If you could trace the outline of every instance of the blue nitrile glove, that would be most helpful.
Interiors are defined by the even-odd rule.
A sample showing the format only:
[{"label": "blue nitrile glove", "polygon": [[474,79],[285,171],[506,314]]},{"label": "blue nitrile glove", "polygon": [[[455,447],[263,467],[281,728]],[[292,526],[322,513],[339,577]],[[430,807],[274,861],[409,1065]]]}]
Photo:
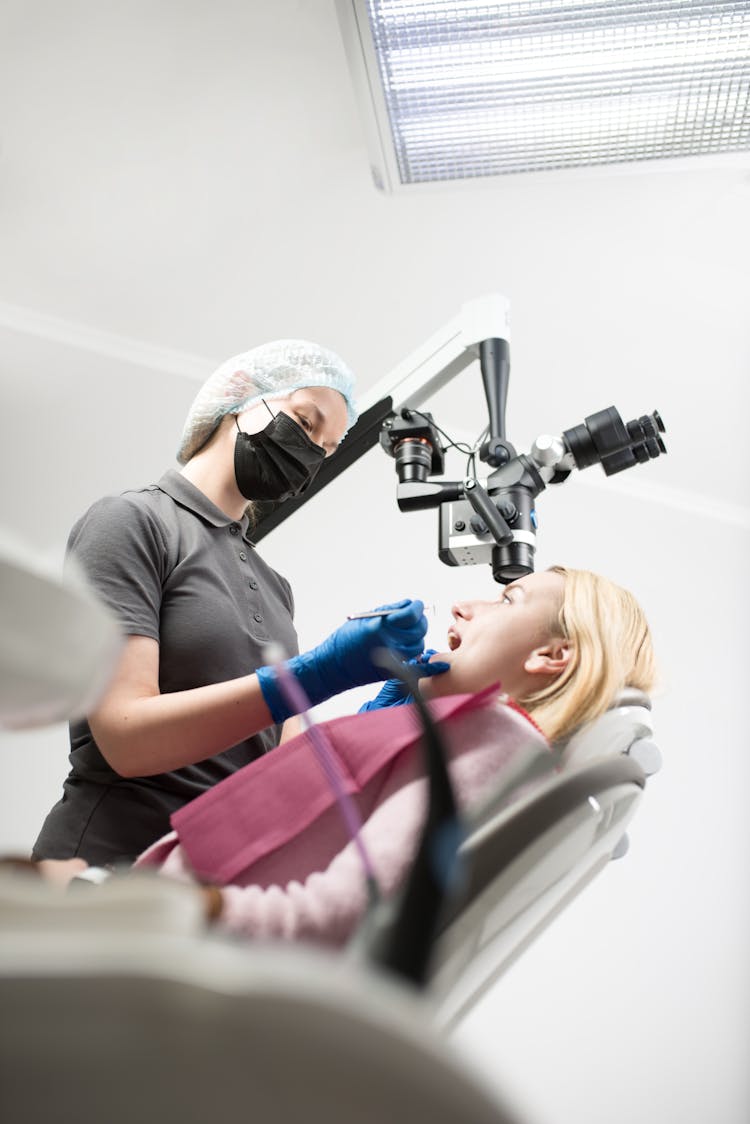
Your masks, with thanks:
[{"label": "blue nitrile glove", "polygon": [[[412,697],[406,684],[399,679],[394,678],[386,681],[377,696],[360,707],[358,713],[407,704],[412,701]],[[427,649],[421,656],[407,661],[407,665],[417,678],[431,677],[449,670],[450,664],[443,661],[428,662],[431,656],[437,654],[436,649]]]},{"label": "blue nitrile glove", "polygon": [[[428,626],[423,611],[423,601],[407,599],[394,604],[381,607],[391,610],[386,616],[354,619],[346,622],[314,649],[285,661],[289,672],[294,675],[312,706],[353,687],[387,679],[388,671],[373,662],[372,655],[377,649],[386,648],[405,661],[421,654]],[[261,667],[256,673],[264,699],[276,724],[282,722],[296,712],[286,700],[273,667]]]}]

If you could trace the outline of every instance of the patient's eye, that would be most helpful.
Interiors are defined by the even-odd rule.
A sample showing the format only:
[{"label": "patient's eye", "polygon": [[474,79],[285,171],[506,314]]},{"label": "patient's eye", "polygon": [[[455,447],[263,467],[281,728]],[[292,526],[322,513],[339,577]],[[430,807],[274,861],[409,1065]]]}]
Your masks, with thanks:
[{"label": "patient's eye", "polygon": [[310,420],[307,416],[303,414],[296,410],[296,417],[300,425],[308,432],[312,431],[312,424]]}]

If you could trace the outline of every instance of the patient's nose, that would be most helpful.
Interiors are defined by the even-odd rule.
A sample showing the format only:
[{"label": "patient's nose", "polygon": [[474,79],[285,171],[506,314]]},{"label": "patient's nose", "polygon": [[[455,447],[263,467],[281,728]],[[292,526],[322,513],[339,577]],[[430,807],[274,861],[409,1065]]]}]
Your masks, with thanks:
[{"label": "patient's nose", "polygon": [[452,616],[457,619],[470,620],[474,614],[476,603],[475,601],[462,601],[454,604],[451,609]]}]

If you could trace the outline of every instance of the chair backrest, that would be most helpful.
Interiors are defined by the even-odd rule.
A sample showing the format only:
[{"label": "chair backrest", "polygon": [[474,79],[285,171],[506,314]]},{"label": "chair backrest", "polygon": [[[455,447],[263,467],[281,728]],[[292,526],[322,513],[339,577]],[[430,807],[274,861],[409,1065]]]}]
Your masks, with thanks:
[{"label": "chair backrest", "polygon": [[661,754],[653,739],[654,732],[651,711],[651,700],[647,694],[637,689],[628,687],[621,691],[613,704],[603,715],[572,734],[560,748],[564,764],[579,764],[611,754],[625,753],[639,762],[648,777],[661,768]]},{"label": "chair backrest", "polygon": [[431,964],[429,985],[437,1024],[446,1030],[458,1023],[506,968],[607,863],[627,850],[626,828],[640,802],[647,775],[659,769],[662,759],[654,741],[648,695],[629,689],[620,695],[611,709],[559,747],[563,770],[547,779],[510,806],[502,791],[496,801],[490,796],[472,818],[470,832],[461,849],[467,873],[463,891],[447,908]]},{"label": "chair backrest", "polygon": [[431,963],[429,986],[437,1024],[446,1030],[460,1021],[508,966],[609,861],[640,801],[646,777],[637,763],[623,756],[585,765],[571,773],[558,776],[519,804],[498,814],[473,830],[463,847],[469,872],[467,889],[448,914]]}]

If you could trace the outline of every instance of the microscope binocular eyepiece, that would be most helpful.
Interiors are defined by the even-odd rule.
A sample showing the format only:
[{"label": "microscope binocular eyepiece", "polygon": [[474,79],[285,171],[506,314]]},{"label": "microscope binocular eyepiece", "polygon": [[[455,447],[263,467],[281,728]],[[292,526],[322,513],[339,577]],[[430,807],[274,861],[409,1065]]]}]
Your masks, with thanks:
[{"label": "microscope binocular eyepiece", "polygon": [[667,451],[660,434],[666,430],[658,410],[625,423],[613,406],[585,418],[584,423],[563,432],[562,437],[565,446],[572,456],[577,467],[581,469],[600,462],[606,475],[611,475],[659,456]]}]

